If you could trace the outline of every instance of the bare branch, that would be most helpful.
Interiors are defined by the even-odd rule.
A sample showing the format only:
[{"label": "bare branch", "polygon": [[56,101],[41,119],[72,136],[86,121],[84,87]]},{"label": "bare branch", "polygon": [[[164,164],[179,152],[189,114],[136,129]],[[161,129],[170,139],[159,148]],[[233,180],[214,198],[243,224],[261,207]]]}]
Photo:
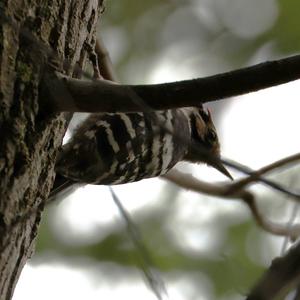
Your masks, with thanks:
[{"label": "bare branch", "polygon": [[300,284],[300,243],[294,247],[284,256],[280,258],[277,258],[273,261],[271,266],[252,290],[249,295],[246,299],[251,300],[284,299],[282,297],[292,288]]},{"label": "bare branch", "polygon": [[147,281],[151,289],[156,296],[160,300],[164,298],[162,294],[166,294],[166,288],[164,283],[162,279],[159,275],[154,273],[152,269],[154,265],[151,255],[148,250],[136,225],[131,218],[130,214],[126,210],[118,197],[110,185],[109,187],[110,193],[120,213],[126,224],[128,233],[135,247],[138,251],[141,256],[140,264],[141,270],[142,270]]},{"label": "bare branch", "polygon": [[276,235],[283,236],[288,236],[293,240],[300,235],[300,225],[290,226],[276,224],[266,220],[264,216],[259,212],[254,195],[248,191],[237,189],[239,190],[230,190],[230,186],[222,185],[211,184],[198,180],[194,177],[190,175],[179,172],[175,170],[171,170],[165,175],[161,177],[166,179],[170,181],[183,188],[196,192],[229,199],[239,199],[246,203],[250,210],[257,224],[265,230]]},{"label": "bare branch", "polygon": [[198,106],[207,102],[214,101],[255,91],[292,81],[300,78],[300,55],[296,55],[291,57],[275,61],[266,62],[249,67],[212,76],[201,78],[168,83],[149,85],[118,85],[112,82],[99,80],[95,81],[85,81],[72,78],[57,73],[57,76],[47,77],[47,81],[43,83],[54,90],[62,81],[74,99],[71,103],[62,97],[58,97],[57,101],[48,104],[53,110],[59,112],[63,111],[78,112],[134,112],[144,110],[141,107],[132,101],[132,92],[137,95],[149,106],[154,110],[163,110],[167,109],[191,106]]},{"label": "bare branch", "polygon": [[99,67],[100,65],[101,75],[102,75],[104,79],[109,80],[116,82],[118,81],[111,60],[109,53],[104,44],[101,37],[100,37],[98,33],[98,38],[96,42],[95,51],[97,55],[98,59]]},{"label": "bare branch", "polygon": [[241,171],[249,176],[245,178],[228,185],[228,194],[238,190],[242,189],[250,184],[258,181],[264,184],[289,196],[298,201],[300,201],[300,194],[292,191],[278,184],[261,176],[284,166],[286,166],[296,162],[300,160],[300,153],[296,153],[296,154],[286,157],[270,164],[256,171],[250,170],[249,168],[242,166],[235,162],[230,162],[230,163],[226,160],[221,160],[225,165],[230,166],[236,169]]}]

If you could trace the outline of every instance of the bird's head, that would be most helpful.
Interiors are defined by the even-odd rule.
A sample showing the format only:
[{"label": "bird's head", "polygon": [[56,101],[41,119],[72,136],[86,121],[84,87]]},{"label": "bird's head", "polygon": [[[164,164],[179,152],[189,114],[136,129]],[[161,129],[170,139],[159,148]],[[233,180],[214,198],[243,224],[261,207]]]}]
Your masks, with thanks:
[{"label": "bird's head", "polygon": [[220,160],[220,145],[217,132],[212,119],[211,114],[209,110],[205,110],[202,106],[198,108],[194,108],[189,111],[189,115],[191,134],[191,143],[188,151],[185,157],[185,160],[195,163],[203,162],[216,169],[231,179],[232,179],[231,175],[223,165]]}]

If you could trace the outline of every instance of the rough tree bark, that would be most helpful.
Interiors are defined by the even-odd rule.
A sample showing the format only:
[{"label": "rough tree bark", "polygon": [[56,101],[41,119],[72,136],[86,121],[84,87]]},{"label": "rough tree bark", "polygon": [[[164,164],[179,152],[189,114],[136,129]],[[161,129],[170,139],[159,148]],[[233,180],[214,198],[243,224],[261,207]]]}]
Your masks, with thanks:
[{"label": "rough tree bark", "polygon": [[[39,84],[50,59],[53,66],[53,57],[59,57],[68,63],[64,65],[66,74],[71,75],[74,65],[79,61],[84,62],[86,57],[84,43],[92,43],[95,37],[95,31],[98,18],[102,8],[102,0],[0,0],[0,151],[0,284],[0,299],[11,299],[16,284],[20,273],[25,263],[32,253],[34,248],[34,242],[44,204],[53,182],[54,173],[53,169],[56,151],[61,142],[66,126],[66,115],[50,115],[39,103]],[[37,208],[35,213],[21,222],[17,222],[28,210]],[[62,71],[62,64],[55,63],[56,69]]]}]

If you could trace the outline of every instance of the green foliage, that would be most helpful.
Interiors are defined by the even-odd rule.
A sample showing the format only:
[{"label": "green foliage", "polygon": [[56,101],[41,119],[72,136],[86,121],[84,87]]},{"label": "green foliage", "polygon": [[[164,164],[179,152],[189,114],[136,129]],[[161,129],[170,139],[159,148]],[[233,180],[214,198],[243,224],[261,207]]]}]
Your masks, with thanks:
[{"label": "green foliage", "polygon": [[300,34],[299,30],[300,22],[299,15],[300,5],[299,1],[295,0],[278,0],[279,10],[279,16],[275,25],[270,32],[269,38],[275,41],[279,49],[282,54],[287,54],[296,52],[300,50]]}]

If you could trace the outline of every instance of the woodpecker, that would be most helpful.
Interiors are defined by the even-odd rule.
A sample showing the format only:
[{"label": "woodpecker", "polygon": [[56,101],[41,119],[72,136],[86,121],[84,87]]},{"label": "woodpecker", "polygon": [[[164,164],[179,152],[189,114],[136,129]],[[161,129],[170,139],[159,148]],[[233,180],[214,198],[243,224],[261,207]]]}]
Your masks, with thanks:
[{"label": "woodpecker", "polygon": [[[183,108],[149,112],[125,113],[93,113],[80,125],[69,142],[63,146],[58,155],[55,169],[57,176],[51,195],[53,195],[74,183],[80,183],[102,185],[112,185],[132,182],[165,174],[179,161],[189,161],[195,163],[206,163],[231,178],[229,173],[222,164],[210,158],[220,158],[220,146],[216,129],[213,123],[210,112],[202,107]],[[202,150],[199,155],[197,147]]]}]

